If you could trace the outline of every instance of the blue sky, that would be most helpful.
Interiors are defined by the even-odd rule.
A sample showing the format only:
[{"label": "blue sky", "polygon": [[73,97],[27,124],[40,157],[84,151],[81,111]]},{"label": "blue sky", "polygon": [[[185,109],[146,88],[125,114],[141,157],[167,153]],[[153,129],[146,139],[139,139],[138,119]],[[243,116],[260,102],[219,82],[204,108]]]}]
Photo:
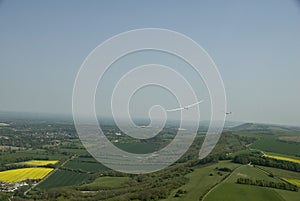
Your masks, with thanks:
[{"label": "blue sky", "polygon": [[[163,1],[43,1],[33,0],[25,1],[0,1],[0,111],[23,111],[44,113],[71,114],[73,84],[77,73],[86,56],[103,41],[119,33],[133,29],[152,27],[170,29],[185,34],[201,45],[210,55],[218,66],[224,82],[227,94],[228,109],[234,113],[227,120],[249,121],[277,123],[300,125],[300,56],[300,4],[295,1],[270,0],[266,1]],[[137,107],[142,108],[143,104],[137,102]]]}]

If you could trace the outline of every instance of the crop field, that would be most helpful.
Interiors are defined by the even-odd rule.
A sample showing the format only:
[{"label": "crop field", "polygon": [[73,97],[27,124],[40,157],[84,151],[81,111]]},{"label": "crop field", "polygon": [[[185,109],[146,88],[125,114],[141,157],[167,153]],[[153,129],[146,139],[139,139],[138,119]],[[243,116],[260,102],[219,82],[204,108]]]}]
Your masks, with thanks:
[{"label": "crop field", "polygon": [[[51,122],[43,121],[44,123],[26,125],[26,121],[20,125],[14,124],[11,130],[0,127],[1,142],[0,151],[0,181],[13,183],[3,183],[0,187],[0,200],[7,200],[12,196],[17,200],[102,200],[111,201],[122,200],[197,201],[212,201],[216,200],[229,201],[235,200],[252,201],[263,201],[267,200],[278,201],[298,201],[300,196],[300,175],[294,167],[298,167],[296,163],[300,164],[300,142],[297,142],[300,132],[291,132],[287,129],[268,128],[264,125],[246,125],[245,130],[232,128],[224,131],[217,145],[207,160],[197,161],[198,150],[205,137],[206,126],[199,128],[199,134],[186,154],[178,161],[171,166],[157,172],[143,175],[123,174],[110,169],[101,164],[88,153],[79,140],[73,123]],[[145,140],[138,140],[124,135],[118,136],[114,134],[120,131],[114,124],[106,126],[104,130],[107,136],[116,147],[129,152],[139,154],[149,153],[162,148],[174,138],[177,128],[171,125],[159,135],[153,138]],[[17,186],[14,182],[32,180],[38,182],[28,182],[28,187]],[[296,184],[299,188],[299,192],[295,187],[288,184]],[[122,157],[120,163],[126,161],[126,157]],[[237,163],[244,160],[248,162],[244,164]],[[4,194],[10,195],[3,199]]]},{"label": "crop field", "polygon": [[77,157],[79,158],[75,158],[67,162],[64,166],[65,167],[75,170],[81,170],[87,172],[97,172],[102,170],[106,170],[110,169],[106,167],[94,159],[92,158],[85,158]]},{"label": "crop field", "polygon": [[82,149],[66,148],[61,148],[59,149],[60,153],[72,155],[85,155],[89,154],[86,149]]},{"label": "crop field", "polygon": [[289,155],[300,155],[300,143],[290,142],[280,140],[276,139],[278,137],[274,136],[266,136],[262,137],[253,143],[250,147],[253,148],[259,149],[264,151],[277,153]]},{"label": "crop field", "polygon": [[32,166],[40,166],[53,165],[59,162],[58,160],[31,160],[29,161],[21,162],[21,164]]},{"label": "crop field", "polygon": [[22,161],[37,159],[50,160],[56,160],[63,161],[67,159],[67,156],[58,153],[52,154],[50,154],[44,151],[40,150],[39,151],[33,150],[20,150],[22,151],[11,152],[13,153],[7,152],[2,153],[1,157],[1,161],[6,164],[19,162]]},{"label": "crop field", "polygon": [[115,144],[115,146],[119,147],[119,148],[124,150],[128,152],[140,154],[150,153],[157,150],[158,146],[156,144],[146,143],[118,143],[120,144]]},{"label": "crop field", "polygon": [[44,189],[48,189],[57,187],[68,186],[78,185],[87,180],[90,176],[90,175],[86,173],[82,173],[59,169],[37,186],[37,188]]},{"label": "crop field", "polygon": [[274,159],[279,160],[291,162],[295,163],[299,163],[300,165],[300,160],[298,159],[291,158],[280,156],[274,155],[270,155],[264,154],[263,156],[265,157]]},{"label": "crop field", "polygon": [[11,183],[18,182],[29,179],[32,180],[42,179],[43,178],[53,170],[52,168],[21,168],[19,169],[9,170],[1,172],[0,173],[0,181],[5,182],[9,182]]},{"label": "crop field", "polygon": [[290,183],[299,187],[300,187],[300,180],[296,179],[284,178],[283,179],[289,183]]}]

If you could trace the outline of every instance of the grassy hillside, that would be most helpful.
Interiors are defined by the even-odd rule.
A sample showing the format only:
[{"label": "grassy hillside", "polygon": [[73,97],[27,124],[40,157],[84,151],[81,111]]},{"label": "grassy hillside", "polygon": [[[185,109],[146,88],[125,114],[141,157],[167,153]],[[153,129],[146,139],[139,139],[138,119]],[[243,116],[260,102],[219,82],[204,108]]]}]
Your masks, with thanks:
[{"label": "grassy hillside", "polygon": [[[201,197],[211,188],[215,185],[223,180],[229,173],[230,172],[223,172],[216,169],[217,168],[228,167],[226,168],[234,169],[240,165],[232,163],[229,161],[221,161],[219,163],[202,167],[196,169],[191,173],[185,176],[189,179],[189,182],[181,187],[173,191],[170,196],[166,199],[163,201],[178,201],[182,200],[191,201],[198,201],[200,197]],[[180,190],[187,193],[179,194],[178,194],[179,189]],[[177,192],[177,197],[176,198],[176,194]]]},{"label": "grassy hillside", "polygon": [[251,201],[255,201],[259,200],[264,201],[271,200],[269,201],[294,200],[299,200],[295,198],[300,196],[300,192],[293,192],[289,191],[257,186],[254,186],[239,184],[236,183],[237,178],[243,178],[258,179],[268,181],[279,182],[283,182],[277,177],[270,177],[268,173],[258,168],[249,165],[245,165],[238,168],[230,175],[231,176],[215,188],[205,197],[204,201],[215,201],[213,200],[234,201],[244,200]]},{"label": "grassy hillside", "polygon": [[111,177],[105,176],[107,177],[102,177],[98,178],[91,183],[82,185],[82,187],[93,187],[114,188],[118,188],[122,187],[123,183],[130,180],[129,179],[128,177]]},{"label": "grassy hillside", "polygon": [[217,189],[213,191],[206,197],[204,201],[215,201],[219,200],[226,201],[242,201],[240,200],[247,201],[284,201],[284,199],[272,189],[265,189],[254,186],[240,185],[232,183],[227,183],[220,185]]}]

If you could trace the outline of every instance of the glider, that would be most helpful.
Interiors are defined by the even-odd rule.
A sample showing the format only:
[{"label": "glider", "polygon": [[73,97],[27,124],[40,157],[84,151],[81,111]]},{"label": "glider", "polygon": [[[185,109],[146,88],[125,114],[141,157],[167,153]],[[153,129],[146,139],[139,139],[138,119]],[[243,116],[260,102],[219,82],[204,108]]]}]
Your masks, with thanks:
[{"label": "glider", "polygon": [[195,103],[182,107],[171,109],[165,110],[168,112],[180,111],[186,109],[187,110],[192,107],[193,107],[203,102],[203,100],[199,101]]}]

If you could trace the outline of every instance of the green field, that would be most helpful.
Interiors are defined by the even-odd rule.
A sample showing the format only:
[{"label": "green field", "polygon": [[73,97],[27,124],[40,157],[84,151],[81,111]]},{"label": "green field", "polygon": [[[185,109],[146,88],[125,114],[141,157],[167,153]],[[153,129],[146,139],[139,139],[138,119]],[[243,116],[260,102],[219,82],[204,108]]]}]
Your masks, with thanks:
[{"label": "green field", "polygon": [[274,189],[274,191],[280,195],[284,200],[289,201],[298,201],[300,196],[300,193],[298,192],[287,191],[285,190]]},{"label": "green field", "polygon": [[69,186],[78,185],[87,180],[90,176],[89,174],[85,173],[81,173],[64,170],[61,170],[59,169],[37,186],[37,188],[42,189],[48,189],[65,186]]},{"label": "green field", "polygon": [[22,162],[28,160],[36,159],[55,160],[63,161],[67,159],[67,156],[60,154],[47,153],[46,151],[42,150],[21,150],[23,151],[18,151],[10,153],[11,152],[3,152],[1,155],[1,162],[6,163]]},{"label": "green field", "polygon": [[66,148],[60,148],[59,151],[61,153],[71,155],[76,155],[74,154],[79,155],[88,155],[88,153],[86,149],[82,149]]},{"label": "green field", "polygon": [[254,148],[269,152],[279,153],[283,154],[292,155],[300,155],[300,143],[287,142],[283,141],[277,139],[276,136],[265,136],[263,137],[262,137],[258,140],[254,142],[251,146],[251,148]]},{"label": "green field", "polygon": [[103,170],[108,170],[108,168],[103,165],[95,160],[96,159],[90,158],[85,158],[77,157],[67,162],[64,166],[65,167],[76,170],[80,170],[86,172],[95,172]]},{"label": "green field", "polygon": [[267,173],[263,171],[258,168],[248,165],[243,165],[245,166],[241,166],[238,170],[237,168],[232,174],[226,181],[226,182],[235,183],[238,177],[239,178],[243,178],[258,179],[269,181],[278,182],[280,182],[280,180],[276,178],[270,177]]},{"label": "green field", "polygon": [[[222,180],[229,173],[216,170],[216,168],[226,167],[232,169],[233,169],[239,166],[239,164],[235,164],[228,161],[221,161],[219,163],[199,168],[196,169],[191,173],[186,176],[189,180],[189,182],[185,185],[173,191],[166,201],[178,201],[182,200],[191,201],[198,201],[200,197],[204,195],[205,191],[206,192],[213,186]],[[186,194],[183,195],[179,197],[174,197],[176,193],[179,189],[186,191]],[[222,176],[218,174],[218,172],[222,173]]]},{"label": "green field", "polygon": [[300,156],[300,144],[299,142],[295,142],[279,140],[278,138],[281,136],[299,136],[300,132],[280,131],[276,131],[272,130],[274,131],[267,131],[266,133],[256,132],[245,132],[247,131],[240,132],[235,132],[234,134],[241,136],[249,137],[253,137],[257,139],[256,141],[252,143],[250,147],[254,149],[264,150],[263,151],[289,155],[296,156]]},{"label": "green field", "polygon": [[127,177],[111,177],[105,176],[107,177],[102,177],[98,178],[91,183],[82,185],[82,187],[95,187],[100,188],[98,187],[111,188],[115,188],[122,187],[123,183],[129,180],[129,178]]},{"label": "green field", "polygon": [[114,145],[124,150],[125,151],[133,153],[140,154],[150,153],[156,151],[158,149],[158,145],[157,144],[145,143],[119,143]]},{"label": "green field", "polygon": [[287,170],[279,169],[271,167],[268,167],[258,166],[262,169],[270,173],[271,173],[276,176],[282,178],[289,178],[300,179],[300,173],[298,172],[291,171]]},{"label": "green field", "polygon": [[205,197],[204,201],[222,200],[225,201],[237,201],[241,200],[246,201],[265,201],[269,200],[273,201],[290,200],[297,200],[296,197],[300,196],[299,192],[293,192],[289,191],[263,187],[246,185],[240,184],[236,184],[237,178],[244,178],[259,179],[268,181],[279,182],[283,182],[279,178],[275,177],[270,177],[269,174],[263,171],[258,168],[247,165],[242,166],[234,171],[231,176],[215,188]]},{"label": "green field", "polygon": [[[6,192],[20,200],[60,200],[85,200],[96,201],[100,200],[115,201],[201,201],[227,200],[234,201],[257,201],[264,200],[279,201],[283,200],[292,201],[299,200],[300,194],[294,186],[288,184],[284,179],[294,183],[300,181],[300,175],[294,163],[290,163],[280,160],[285,158],[300,159],[300,142],[278,140],[280,136],[299,136],[299,132],[292,132],[288,129],[281,129],[271,126],[249,124],[244,126],[246,130],[240,130],[224,131],[217,145],[207,158],[200,160],[196,159],[204,136],[197,137],[188,152],[179,160],[171,166],[159,171],[147,174],[135,175],[119,173],[107,168],[93,158],[83,147],[76,135],[71,134],[75,129],[70,125],[61,127],[58,123],[55,128],[47,124],[35,127],[34,131],[20,125],[18,134],[12,129],[13,139],[22,139],[26,141],[26,148],[20,151],[8,150],[0,152],[1,159],[0,164],[1,171],[13,171],[20,166],[29,165],[23,161],[30,161],[39,167],[43,160],[51,161],[58,160],[59,162],[51,166],[55,169],[36,185],[23,187],[20,191]],[[173,128],[167,129],[162,136],[146,140],[136,140],[124,135],[120,136],[114,136],[118,129],[114,126],[107,126],[106,131],[114,145],[128,152],[140,154],[152,152],[165,146],[173,136]],[[273,160],[262,157],[263,154],[274,155],[278,160]],[[13,184],[4,184],[3,190],[14,188]],[[260,166],[257,164],[293,170],[292,171]],[[35,135],[31,133],[49,133],[46,135]],[[28,137],[23,139],[24,133],[28,133]],[[23,142],[16,141],[21,146]],[[23,195],[22,190],[28,192]],[[249,163],[251,165],[240,165]],[[241,184],[238,185],[237,178]]]},{"label": "green field", "polygon": [[272,189],[261,188],[259,187],[254,186],[242,185],[231,183],[225,183],[220,185],[217,189],[212,191],[205,199],[204,201],[242,201],[240,200],[247,201],[284,201],[284,199]]}]

